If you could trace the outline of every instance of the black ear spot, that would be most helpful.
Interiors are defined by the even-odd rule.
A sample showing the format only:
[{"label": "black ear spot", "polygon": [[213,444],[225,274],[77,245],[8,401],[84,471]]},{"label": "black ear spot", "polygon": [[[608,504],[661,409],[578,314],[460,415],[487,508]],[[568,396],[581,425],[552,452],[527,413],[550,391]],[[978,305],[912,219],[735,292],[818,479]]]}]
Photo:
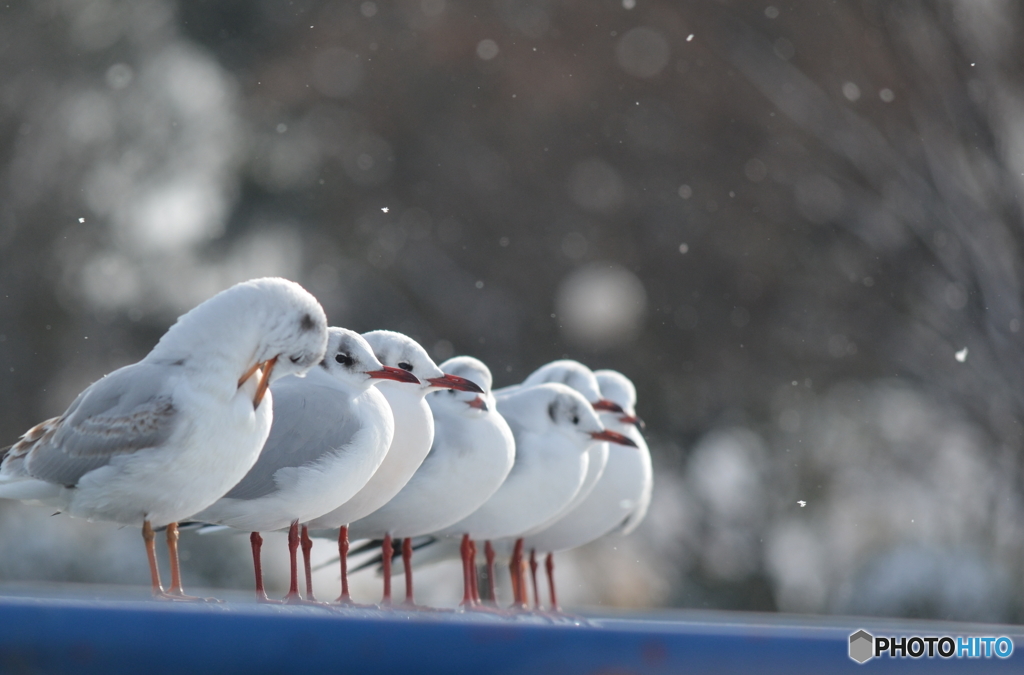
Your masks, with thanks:
[{"label": "black ear spot", "polygon": [[304,313],[300,323],[301,331],[308,332],[316,328],[316,324],[313,318],[309,313]]},{"label": "black ear spot", "polygon": [[548,407],[548,414],[552,422],[557,422],[556,415],[557,405],[555,401],[552,401]]}]

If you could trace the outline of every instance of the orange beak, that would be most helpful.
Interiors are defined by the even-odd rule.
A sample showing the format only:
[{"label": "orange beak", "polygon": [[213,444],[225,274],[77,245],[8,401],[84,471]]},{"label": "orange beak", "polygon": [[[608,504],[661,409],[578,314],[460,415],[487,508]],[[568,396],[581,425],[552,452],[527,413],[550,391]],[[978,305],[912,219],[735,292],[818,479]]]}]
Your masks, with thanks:
[{"label": "orange beak", "polygon": [[270,359],[263,363],[263,371],[257,387],[253,402],[254,410],[258,408],[269,386],[272,371],[277,361],[278,357]]},{"label": "orange beak", "polygon": [[248,369],[241,377],[238,381],[238,385],[239,389],[244,383],[250,379],[253,375],[263,364],[262,362],[257,362]]},{"label": "orange beak", "polygon": [[266,361],[256,363],[248,369],[238,381],[238,387],[240,387],[262,368],[260,379],[253,400],[254,410],[258,408],[269,386],[271,373],[279,357],[275,357]]}]

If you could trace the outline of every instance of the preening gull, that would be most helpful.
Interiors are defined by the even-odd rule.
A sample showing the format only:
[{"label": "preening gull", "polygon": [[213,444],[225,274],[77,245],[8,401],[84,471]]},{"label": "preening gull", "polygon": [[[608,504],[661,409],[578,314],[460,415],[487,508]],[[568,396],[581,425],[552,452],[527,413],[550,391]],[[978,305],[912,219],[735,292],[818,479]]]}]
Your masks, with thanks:
[{"label": "preening gull", "polygon": [[[327,343],[327,318],[316,299],[295,282],[266,277],[238,284],[212,297],[179,318],[141,362],[118,369],[86,388],[63,414],[33,427],[13,446],[0,453],[0,496],[46,504],[76,517],[142,526],[155,597],[183,600],[177,556],[177,522],[209,506],[235,485],[255,463],[272,424],[270,382],[287,374],[302,374],[322,359]],[[167,540],[171,556],[171,588],[165,592],[160,582],[154,547],[154,527],[167,526]]]}]

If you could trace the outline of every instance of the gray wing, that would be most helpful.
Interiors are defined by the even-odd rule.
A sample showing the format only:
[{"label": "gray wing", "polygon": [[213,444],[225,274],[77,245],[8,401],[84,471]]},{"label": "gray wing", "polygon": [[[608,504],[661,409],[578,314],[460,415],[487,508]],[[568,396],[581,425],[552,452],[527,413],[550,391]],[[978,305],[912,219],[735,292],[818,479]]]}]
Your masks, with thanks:
[{"label": "gray wing", "polygon": [[249,472],[225,497],[237,499],[254,499],[273,493],[276,489],[274,475],[283,468],[298,467],[314,463],[331,453],[339,450],[350,444],[354,435],[362,428],[349,396],[335,389],[314,384],[299,378],[284,378],[273,386],[273,424],[267,441],[256,463]]},{"label": "gray wing", "polygon": [[84,474],[108,464],[113,457],[161,445],[168,439],[182,420],[169,393],[168,378],[170,365],[138,363],[113,372],[84,390],[48,432],[38,439],[28,452],[25,461],[25,471],[35,478],[67,486],[74,486]]}]

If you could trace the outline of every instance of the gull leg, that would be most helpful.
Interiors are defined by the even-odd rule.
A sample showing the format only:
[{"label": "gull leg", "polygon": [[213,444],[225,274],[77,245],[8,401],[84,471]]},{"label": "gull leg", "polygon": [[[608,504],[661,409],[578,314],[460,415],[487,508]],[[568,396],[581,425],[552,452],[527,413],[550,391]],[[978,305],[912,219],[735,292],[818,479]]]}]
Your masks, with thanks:
[{"label": "gull leg", "polygon": [[302,547],[302,563],[305,568],[306,576],[306,602],[313,604],[326,604],[323,602],[319,602],[313,594],[313,573],[310,561],[311,555],[313,548],[313,540],[309,539],[309,528],[302,524],[302,537],[301,541]]},{"label": "gull leg", "polygon": [[300,544],[299,540],[298,521],[293,521],[289,529],[288,538],[288,544],[290,559],[290,585],[289,590],[284,599],[284,603],[294,604],[298,604],[301,600],[298,589],[297,552]]},{"label": "gull leg", "polygon": [[372,605],[363,605],[355,603],[352,599],[350,594],[348,580],[347,556],[349,551],[348,526],[342,526],[339,530],[338,545],[341,579],[341,595],[334,601],[339,605],[351,607],[372,607]]},{"label": "gull leg", "polygon": [[558,602],[556,593],[554,577],[554,564],[553,553],[549,552],[546,559],[545,567],[548,579],[550,598],[550,610],[557,613],[561,612]]},{"label": "gull leg", "polygon": [[515,543],[511,561],[510,562],[510,570],[513,580],[514,599],[512,609],[527,609],[527,597],[523,566],[523,538],[518,538]]},{"label": "gull leg", "polygon": [[250,536],[250,542],[253,556],[256,590],[256,601],[262,603],[277,603],[277,601],[269,599],[265,591],[263,581],[261,558],[261,551],[263,540],[259,532],[253,531]]},{"label": "gull leg", "polygon": [[349,591],[347,573],[347,556],[349,549],[348,530],[348,526],[342,526],[339,531],[338,543],[341,579],[341,594],[336,601],[336,603],[348,605],[353,603]]},{"label": "gull leg", "polygon": [[413,583],[412,554],[412,541],[411,537],[405,537],[402,542],[402,556],[405,573],[405,583],[406,595],[404,604],[409,607],[417,607],[414,600]]},{"label": "gull leg", "polygon": [[475,604],[472,591],[473,586],[472,581],[471,574],[475,575],[475,568],[471,567],[474,564],[469,536],[466,532],[462,538],[460,549],[463,571],[464,591],[464,595],[460,605],[463,609],[471,607]]},{"label": "gull leg", "polygon": [[478,586],[478,579],[476,563],[477,548],[474,540],[469,539],[470,558],[469,578],[471,586],[471,595],[474,605],[481,605],[481,599]]},{"label": "gull leg", "polygon": [[[503,610],[497,609],[493,600],[493,583],[492,587],[492,599],[488,600],[486,604],[481,601],[478,586],[476,559],[476,543],[466,534],[463,538],[462,550],[463,558],[464,581],[466,586],[463,600],[460,605],[464,610],[478,612],[504,614]],[[488,541],[488,549],[490,550],[491,574],[493,574],[493,551],[489,547]]]},{"label": "gull leg", "polygon": [[303,555],[306,587],[306,601],[314,603],[317,602],[313,593],[312,582],[311,559],[311,550],[313,546],[313,542],[309,536],[307,526],[301,526],[301,547]]},{"label": "gull leg", "polygon": [[[166,539],[169,555],[171,571],[171,586],[165,593],[162,589],[158,592],[154,587],[154,597],[161,600],[184,601],[215,602],[213,598],[201,598],[184,594],[181,583],[178,547],[179,532],[177,523],[170,523],[166,529]],[[154,579],[159,584],[158,574]],[[149,536],[153,536],[151,528]],[[153,560],[155,565],[155,550]],[[144,526],[144,538],[145,536],[145,524]],[[147,547],[153,544],[150,542]]]},{"label": "gull leg", "polygon": [[142,535],[144,539],[151,575],[152,593],[154,597],[163,597],[165,593],[161,583],[155,548],[155,534],[149,520],[144,520],[142,531]]},{"label": "gull leg", "polygon": [[[493,606],[497,606],[495,567],[495,553],[490,540],[485,540],[485,553],[488,581],[488,589],[490,597],[488,603]],[[515,582],[513,576],[513,586]]]},{"label": "gull leg", "polygon": [[390,607],[392,603],[391,598],[391,582],[393,547],[390,532],[384,536],[382,547],[383,585],[383,594],[381,604],[384,607]]},{"label": "gull leg", "polygon": [[178,523],[170,523],[166,529],[166,538],[169,555],[171,571],[171,585],[168,590],[168,594],[184,596],[180,576],[180,568],[177,543],[179,539]]},{"label": "gull leg", "polygon": [[529,563],[534,599],[534,610],[541,611],[541,603],[539,598],[539,594],[537,578],[537,573],[538,565],[535,553],[537,552],[532,548],[530,552]]}]

